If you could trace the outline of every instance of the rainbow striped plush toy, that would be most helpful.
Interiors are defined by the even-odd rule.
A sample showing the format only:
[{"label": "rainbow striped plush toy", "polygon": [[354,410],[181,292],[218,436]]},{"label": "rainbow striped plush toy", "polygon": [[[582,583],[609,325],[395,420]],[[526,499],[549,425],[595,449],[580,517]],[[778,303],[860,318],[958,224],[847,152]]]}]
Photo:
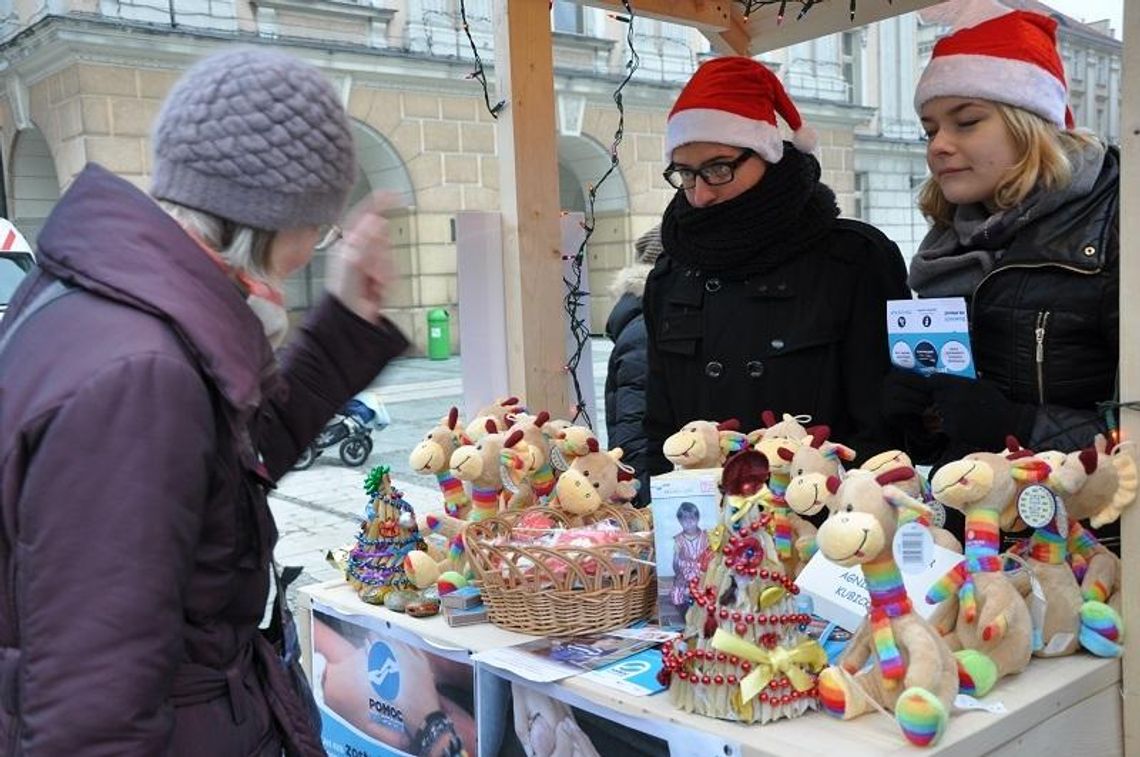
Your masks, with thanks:
[{"label": "rainbow striped plush toy", "polygon": [[[940,738],[948,722],[950,709],[959,687],[957,662],[946,642],[930,623],[914,612],[891,548],[899,525],[917,520],[925,526],[930,512],[923,503],[888,484],[909,474],[903,470],[892,470],[877,477],[860,469],[850,472],[841,484],[835,476],[828,480],[830,518],[818,529],[817,542],[824,555],[841,566],[861,566],[871,603],[870,614],[850,642],[838,664],[822,671],[817,682],[823,711],[842,719],[851,719],[877,706],[892,711],[904,737],[917,746],[930,746]],[[865,665],[873,654],[873,666]]]}]

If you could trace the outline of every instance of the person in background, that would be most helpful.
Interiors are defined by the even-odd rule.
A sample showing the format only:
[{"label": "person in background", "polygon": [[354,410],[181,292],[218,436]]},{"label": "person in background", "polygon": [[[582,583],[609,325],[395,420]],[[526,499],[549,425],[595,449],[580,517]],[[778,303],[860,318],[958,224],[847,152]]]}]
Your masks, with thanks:
[{"label": "person in background", "polygon": [[606,334],[614,344],[609,358],[605,388],[605,406],[608,443],[611,448],[620,447],[623,451],[622,462],[633,468],[640,484],[637,502],[643,504],[648,501],[648,476],[646,468],[646,439],[643,423],[645,411],[645,388],[648,370],[647,363],[646,329],[642,312],[642,299],[646,279],[661,251],[660,223],[639,237],[635,243],[635,262],[618,273],[612,291],[619,298],[606,321]]},{"label": "person in background", "polygon": [[[909,299],[904,262],[896,245],[876,229],[859,221],[840,219],[834,193],[820,181],[821,167],[810,153],[815,139],[775,75],[761,63],[746,57],[722,57],[703,63],[685,86],[669,114],[665,137],[666,179],[677,191],[661,222],[663,251],[647,281],[644,300],[649,366],[645,424],[650,474],[664,473],[672,467],[661,453],[664,440],[688,421],[738,419],[745,429],[760,427],[762,411],[810,415],[813,423],[830,425],[832,438],[851,446],[864,458],[896,445],[881,413],[880,386],[889,369],[886,335],[886,300]],[[794,130],[793,142],[785,143],[776,128],[777,113]]]},{"label": "person in background", "polygon": [[914,98],[928,142],[927,159],[931,174],[919,194],[919,206],[933,224],[911,264],[909,283],[920,297],[964,297],[967,301],[977,380],[941,375],[891,374],[885,410],[907,436],[909,449],[919,461],[939,464],[978,450],[1003,450],[1008,433],[1029,449],[1070,451],[1091,445],[1094,435],[1109,430],[1097,403],[1114,398],[1118,363],[1118,303],[1119,269],[1118,204],[1120,165],[1118,150],[1073,127],[1062,63],[1056,47],[1056,21],[1045,16],[982,2],[969,5],[954,32],[937,43]]},{"label": "person in background", "polygon": [[[265,614],[277,531],[265,495],[330,417],[408,345],[403,335],[379,313],[391,274],[384,201],[369,197],[348,216],[342,238],[330,252],[329,294],[311,311],[277,361],[273,349],[286,324],[281,282],[309,262],[323,227],[338,220],[356,176],[351,128],[337,92],[316,68],[281,53],[254,49],[222,52],[192,66],[173,88],[156,119],[150,195],[95,164],[86,166],[59,201],[39,236],[38,268],[20,288],[0,334],[0,754],[29,756],[74,754],[239,756],[324,755],[309,693],[258,627]],[[275,616],[288,622],[283,599]]]}]

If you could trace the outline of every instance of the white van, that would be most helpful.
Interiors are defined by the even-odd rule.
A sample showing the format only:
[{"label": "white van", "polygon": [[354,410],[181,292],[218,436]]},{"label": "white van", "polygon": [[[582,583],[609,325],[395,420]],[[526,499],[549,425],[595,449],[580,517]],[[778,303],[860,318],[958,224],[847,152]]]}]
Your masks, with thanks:
[{"label": "white van", "polygon": [[12,223],[0,217],[0,318],[2,318],[15,291],[34,264],[33,253],[28,243]]}]

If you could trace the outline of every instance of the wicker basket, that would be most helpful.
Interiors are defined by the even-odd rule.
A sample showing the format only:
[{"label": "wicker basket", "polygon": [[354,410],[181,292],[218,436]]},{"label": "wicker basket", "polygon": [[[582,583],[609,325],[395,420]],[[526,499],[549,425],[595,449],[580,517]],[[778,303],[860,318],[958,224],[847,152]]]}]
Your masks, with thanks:
[{"label": "wicker basket", "polygon": [[540,546],[505,544],[523,513],[545,513],[558,525],[570,527],[571,517],[555,509],[539,508],[510,512],[467,526],[464,537],[466,551],[477,578],[490,621],[506,629],[539,636],[571,636],[622,627],[649,616],[654,608],[656,593],[653,534],[634,534],[652,531],[650,511],[630,508],[604,507],[587,518],[586,524],[611,519],[620,523],[627,533],[614,543],[599,546],[546,548]]}]

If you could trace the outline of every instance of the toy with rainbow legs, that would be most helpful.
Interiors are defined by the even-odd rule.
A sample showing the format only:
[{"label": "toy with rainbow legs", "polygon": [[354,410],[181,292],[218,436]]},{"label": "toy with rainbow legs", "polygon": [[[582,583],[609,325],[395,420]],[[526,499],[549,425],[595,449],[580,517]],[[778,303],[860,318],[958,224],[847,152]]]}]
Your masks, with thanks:
[{"label": "toy with rainbow legs", "polygon": [[536,503],[543,504],[552,496],[557,476],[551,460],[551,440],[545,428],[551,419],[548,412],[542,411],[536,416],[520,415],[512,417],[514,422],[503,444],[500,457],[503,483],[508,489],[531,492]]},{"label": "toy with rainbow legs", "polygon": [[[785,414],[783,422],[776,423],[772,412],[765,412],[766,429],[750,434],[749,439],[756,438],[755,449],[764,454],[769,463],[770,475],[766,486],[770,494],[763,505],[766,512],[772,515],[774,527],[774,538],[778,556],[789,575],[797,576],[815,551],[816,527],[791,509],[786,500],[786,493],[792,478],[793,461],[800,448],[806,444],[821,444],[830,432],[826,426],[813,427],[810,431],[804,429],[794,417]],[[800,437],[783,436],[804,431]]]},{"label": "toy with rainbow legs", "polygon": [[596,437],[587,441],[588,454],[576,457],[568,469],[560,476],[556,485],[555,496],[550,502],[552,506],[572,516],[588,516],[604,505],[624,506],[636,497],[637,487],[632,469],[619,463],[623,453],[621,447],[607,451],[601,450]]},{"label": "toy with rainbow legs", "polygon": [[506,431],[512,424],[515,416],[526,412],[526,408],[519,398],[511,396],[496,400],[488,405],[479,409],[467,426],[464,435],[469,442],[478,441],[486,432],[486,420],[494,420],[496,428],[500,431]]},{"label": "toy with rainbow legs", "polygon": [[705,469],[722,467],[728,456],[749,446],[748,437],[739,431],[739,420],[729,419],[720,423],[704,420],[691,421],[664,441],[662,449],[663,455],[679,469]]},{"label": "toy with rainbow legs", "polygon": [[939,525],[944,522],[945,514],[944,506],[932,498],[929,485],[925,478],[915,470],[911,459],[905,452],[898,450],[888,450],[866,460],[860,468],[877,476],[891,470],[905,470],[910,472],[910,477],[895,481],[894,486],[910,496],[923,502],[933,512],[930,531],[935,544],[951,551],[961,554],[963,550],[962,544],[954,534]]},{"label": "toy with rainbow legs", "polygon": [[471,501],[461,481],[450,473],[450,460],[453,453],[460,445],[460,437],[463,432],[459,425],[459,410],[453,406],[447,416],[418,443],[409,455],[409,466],[417,473],[435,476],[444,498],[444,510],[453,517],[464,518],[471,506]]},{"label": "toy with rainbow legs", "polygon": [[958,659],[961,691],[983,697],[1000,678],[1023,670],[1030,660],[1034,641],[1030,611],[1020,592],[1003,570],[1003,560],[1000,556],[1000,516],[1027,485],[1044,481],[1050,473],[1048,464],[1032,456],[1010,459],[1001,454],[978,452],[947,464],[937,471],[931,481],[933,496],[944,505],[959,510],[966,515],[966,539],[964,559],[933,585],[927,593],[926,603],[939,605],[930,621],[944,636]]},{"label": "toy with rainbow legs", "polygon": [[[1079,523],[1088,518],[1095,527],[1110,522],[1135,501],[1140,484],[1134,457],[1129,444],[1109,451],[1103,437],[1098,437],[1093,447],[1069,453],[1047,452],[1037,455],[1051,464],[1053,472],[1047,483],[1059,499],[1058,510],[1064,516],[1035,532],[1029,540],[1018,545],[1014,550],[1027,554],[1036,574],[1040,563],[1065,565],[1071,575],[1061,577],[1063,572],[1054,567],[1042,569],[1053,576],[1052,585],[1064,582],[1067,605],[1075,608],[1076,617],[1065,621],[1062,632],[1075,634],[1081,646],[1096,656],[1117,657],[1122,653],[1123,622],[1119,614],[1120,560]],[[1003,524],[1015,528],[1023,526],[1014,508],[1003,516]],[[1049,613],[1053,612],[1053,602],[1050,598]],[[1039,580],[1046,583],[1042,573],[1038,573]],[[1051,628],[1048,615],[1045,629]],[[1076,647],[1075,641],[1066,647]]]},{"label": "toy with rainbow legs", "polygon": [[[500,468],[504,434],[497,429],[495,420],[487,418],[485,422],[485,433],[478,441],[458,447],[449,459],[450,471],[453,476],[467,482],[471,488],[472,507],[467,520],[476,521],[495,516],[504,507],[504,490]],[[519,508],[526,506],[530,502],[516,502],[512,505]]]},{"label": "toy with rainbow legs", "polygon": [[[945,730],[954,696],[958,693],[958,667],[953,654],[939,633],[913,609],[891,550],[895,534],[901,524],[930,517],[925,504],[888,484],[903,471],[892,471],[877,477],[863,471],[852,471],[841,484],[834,477],[828,487],[836,491],[830,505],[831,515],[818,530],[818,544],[827,558],[845,567],[861,565],[871,602],[870,614],[854,635],[838,664],[821,671],[818,682],[821,705],[826,712],[842,719],[852,719],[877,706],[892,711],[906,740],[921,747],[935,744]],[[873,654],[873,665],[866,666]]]},{"label": "toy with rainbow legs", "polygon": [[855,451],[841,444],[827,441],[830,432],[827,426],[814,427],[811,436],[804,438],[798,448],[778,447],[775,452],[779,458],[786,461],[790,478],[783,499],[792,512],[788,517],[795,519],[797,538],[795,546],[801,569],[817,550],[815,528],[799,517],[808,517],[822,511],[834,494],[827,487],[828,479],[843,475],[843,462],[849,462],[855,459]]}]

